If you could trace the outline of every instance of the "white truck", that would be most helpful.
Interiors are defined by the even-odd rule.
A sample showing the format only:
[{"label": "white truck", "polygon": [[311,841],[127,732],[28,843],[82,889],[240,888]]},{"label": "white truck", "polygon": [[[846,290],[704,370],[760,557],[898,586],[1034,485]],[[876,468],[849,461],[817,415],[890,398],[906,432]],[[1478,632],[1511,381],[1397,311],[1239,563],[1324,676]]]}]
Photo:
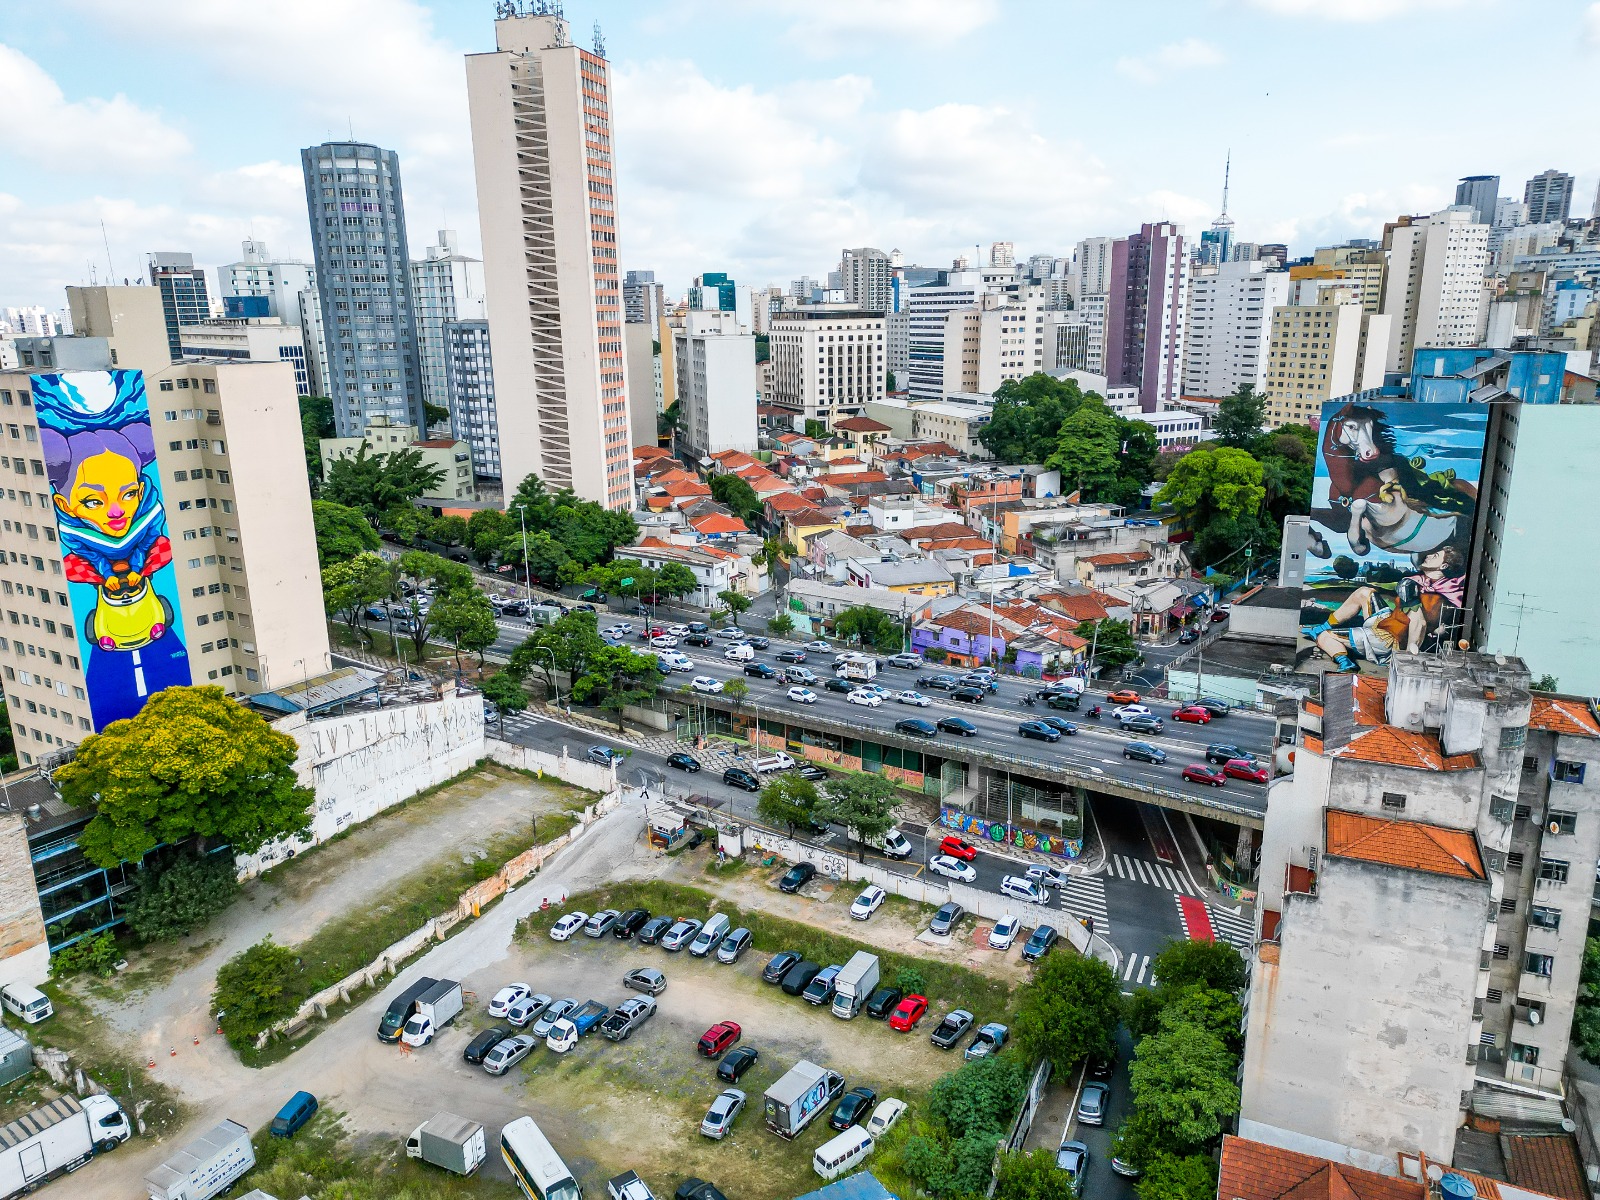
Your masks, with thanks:
[{"label": "white truck", "polygon": [[412,1132],[406,1140],[405,1151],[408,1156],[464,1176],[472,1174],[486,1157],[485,1129],[480,1123],[446,1112],[440,1112]]},{"label": "white truck", "polygon": [[32,1111],[0,1128],[0,1199],[35,1190],[45,1182],[75,1170],[89,1161],[96,1154],[116,1147],[132,1135],[129,1119],[114,1099],[103,1095],[92,1095],[80,1101],[67,1095]]},{"label": "white truck", "polygon": [[209,1200],[225,1191],[256,1164],[249,1131],[237,1122],[225,1119],[205,1134],[189,1143],[144,1177],[150,1200]]},{"label": "white truck", "polygon": [[634,1171],[630,1170],[608,1180],[607,1189],[610,1200],[656,1200],[654,1194]]},{"label": "white truck", "polygon": [[833,1015],[842,1019],[852,1019],[860,1010],[878,986],[880,978],[879,958],[868,952],[855,952],[835,980],[835,993],[832,1005]]},{"label": "white truck", "polygon": [[875,658],[862,654],[851,653],[839,657],[834,666],[835,675],[841,678],[861,682],[869,682],[875,679],[877,674],[877,664]]},{"label": "white truck", "polygon": [[463,1009],[462,987],[458,981],[441,980],[416,1000],[413,1013],[406,1023],[400,1039],[406,1046],[419,1047],[429,1044],[441,1029],[457,1017]]}]

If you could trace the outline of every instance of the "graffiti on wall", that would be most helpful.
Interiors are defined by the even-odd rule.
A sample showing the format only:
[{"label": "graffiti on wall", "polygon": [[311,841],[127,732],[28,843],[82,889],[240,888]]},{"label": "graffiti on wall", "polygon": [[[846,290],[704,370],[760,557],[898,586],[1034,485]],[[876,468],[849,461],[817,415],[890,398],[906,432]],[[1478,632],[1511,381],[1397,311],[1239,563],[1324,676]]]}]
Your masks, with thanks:
[{"label": "graffiti on wall", "polygon": [[991,821],[956,809],[941,807],[940,824],[945,827],[960,832],[973,841],[987,841],[996,845],[1008,845],[1019,849],[1056,855],[1072,859],[1080,857],[1083,851],[1082,838],[1068,838],[1000,821]]}]

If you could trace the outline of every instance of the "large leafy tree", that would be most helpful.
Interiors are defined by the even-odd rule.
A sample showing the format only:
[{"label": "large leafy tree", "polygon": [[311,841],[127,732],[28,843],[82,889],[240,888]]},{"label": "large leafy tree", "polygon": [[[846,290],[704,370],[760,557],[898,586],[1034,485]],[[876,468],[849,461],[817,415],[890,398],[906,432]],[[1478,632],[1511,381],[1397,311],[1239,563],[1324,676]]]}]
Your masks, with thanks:
[{"label": "large leafy tree", "polygon": [[1082,638],[1091,644],[1093,662],[1097,666],[1121,667],[1138,660],[1140,653],[1126,621],[1108,618],[1098,621],[1084,621],[1073,630],[1074,635]]},{"label": "large leafy tree", "polygon": [[717,595],[718,600],[731,616],[733,622],[737,625],[739,616],[750,609],[752,603],[749,597],[739,592],[731,590],[722,590]]},{"label": "large leafy tree", "polygon": [[528,706],[528,697],[520,679],[509,670],[500,670],[489,676],[482,682],[481,689],[484,700],[494,707],[498,719],[502,727],[506,714],[524,711]]},{"label": "large leafy tree", "polygon": [[388,453],[372,452],[368,445],[363,444],[354,455],[335,460],[328,471],[320,492],[323,498],[360,510],[374,521],[393,506],[406,504],[440,487],[445,480],[442,467],[426,465],[420,451],[409,448]]},{"label": "large leafy tree", "polygon": [[1046,1147],[1029,1152],[1002,1152],[997,1162],[995,1200],[1075,1200],[1075,1194],[1067,1181],[1066,1174],[1057,1167],[1054,1152]]},{"label": "large leafy tree", "polygon": [[1135,1187],[1139,1200],[1213,1200],[1217,1192],[1217,1162],[1210,1154],[1175,1155],[1168,1153],[1157,1153],[1144,1164],[1142,1177]]},{"label": "large leafy tree", "polygon": [[755,811],[758,818],[769,824],[785,827],[792,837],[797,828],[810,824],[818,814],[821,801],[815,784],[795,774],[786,772],[773,775],[759,793]]},{"label": "large leafy tree", "polygon": [[493,509],[482,509],[473,513],[467,524],[465,543],[476,560],[481,564],[487,564],[498,556],[502,556],[509,542],[515,541],[520,551],[520,530],[506,513]]},{"label": "large leafy tree", "polygon": [[1262,464],[1246,450],[1219,446],[1201,445],[1174,462],[1165,484],[1155,498],[1158,504],[1171,504],[1195,536],[1195,553],[1201,565],[1215,563],[1244,546],[1263,541],[1269,544],[1276,541],[1270,523],[1261,516],[1266,496]]},{"label": "large leafy tree", "polygon": [[196,839],[203,847],[226,843],[238,853],[249,855],[276,838],[304,833],[310,827],[312,790],[299,784],[294,768],[299,744],[214,687],[172,687],[154,694],[135,717],[114,722],[82,742],[74,759],[57,770],[55,779],[68,803],[97,810],[80,837],[84,855],[105,868],[123,861],[137,862],[153,847]]},{"label": "large leafy tree", "polygon": [[902,648],[903,636],[901,627],[894,617],[879,609],[867,606],[854,606],[839,613],[834,619],[834,635],[844,641],[858,640],[862,645],[869,645],[883,652],[897,652]]},{"label": "large leafy tree", "polygon": [[1256,393],[1253,385],[1244,384],[1232,395],[1221,400],[1213,424],[1213,431],[1218,443],[1226,447],[1244,449],[1252,448],[1261,435],[1266,413],[1266,398]]},{"label": "large leafy tree", "polygon": [[751,485],[737,475],[726,473],[713,476],[710,481],[710,489],[713,498],[728,507],[735,515],[748,522],[755,520],[762,514],[764,506]]},{"label": "large leafy tree", "polygon": [[227,851],[204,857],[186,854],[158,868],[147,868],[139,875],[131,901],[124,906],[127,925],[144,941],[170,940],[187,935],[227,908],[240,890],[233,856]]},{"label": "large leafy tree", "polygon": [[1091,1057],[1107,1060],[1114,1056],[1116,1031],[1121,1019],[1121,997],[1117,977],[1110,967],[1098,959],[1069,955],[1047,956],[1020,994],[1015,1028],[1019,1044],[1035,1059],[1047,1057],[1062,1076],[1084,1058]]},{"label": "large leafy tree", "polygon": [[1065,495],[1081,488],[1085,500],[1098,500],[1115,489],[1119,476],[1119,419],[1102,403],[1081,403],[1062,424],[1056,446],[1046,464],[1062,471],[1062,490]]},{"label": "large leafy tree", "polygon": [[1184,939],[1171,941],[1152,961],[1152,973],[1165,985],[1177,987],[1194,984],[1229,993],[1237,993],[1248,981],[1248,968],[1239,952],[1229,943],[1214,941],[1197,941]]},{"label": "large leafy tree", "polygon": [[318,492],[322,479],[322,464],[319,440],[335,436],[334,409],[332,400],[326,397],[306,396],[298,399],[307,472],[314,496]]},{"label": "large leafy tree", "polygon": [[666,562],[657,573],[656,588],[661,595],[680,596],[694,592],[698,586],[694,573],[689,567],[677,562]]},{"label": "large leafy tree", "polygon": [[827,820],[844,825],[858,842],[858,861],[864,861],[865,846],[881,838],[895,823],[894,811],[897,800],[893,784],[882,775],[869,773],[836,776],[827,782],[822,807],[823,814]]},{"label": "large leafy tree", "polygon": [[552,692],[555,687],[554,671],[566,672],[574,679],[587,673],[596,657],[608,645],[598,633],[596,615],[588,612],[574,611],[531,633],[510,655],[507,670],[521,680],[537,670]]},{"label": "large leafy tree", "polygon": [[991,421],[978,432],[978,440],[1000,461],[1017,463],[1044,462],[1056,451],[1063,423],[1084,400],[1084,395],[1075,380],[1058,380],[1040,372],[1021,380],[1004,382],[995,390]]},{"label": "large leafy tree", "polygon": [[537,475],[528,475],[520,484],[507,507],[508,518],[517,527],[519,540],[524,518],[530,538],[537,532],[547,532],[563,547],[572,560],[584,567],[607,561],[617,546],[629,544],[637,537],[637,527],[628,514],[611,511],[594,502],[582,500],[567,488],[552,494]]},{"label": "large leafy tree", "polygon": [[1183,1156],[1200,1150],[1221,1134],[1225,1122],[1239,1111],[1240,1091],[1235,1079],[1237,1060],[1220,1038],[1200,1025],[1164,1017],[1161,1030],[1140,1040],[1129,1074],[1137,1129],[1143,1134],[1144,1153],[1136,1157],[1137,1162],[1156,1150]]},{"label": "large leafy tree", "polygon": [[430,523],[429,535],[433,541],[448,549],[466,542],[468,535],[468,522],[460,516],[442,516]]},{"label": "large leafy tree", "polygon": [[298,984],[303,972],[301,961],[294,951],[275,942],[270,935],[229,959],[218,971],[211,1001],[211,1011],[234,1049],[243,1050],[277,1021],[292,1014],[297,1006]]},{"label": "large leafy tree", "polygon": [[314,529],[320,567],[349,560],[364,552],[377,551],[382,542],[363,511],[325,500],[315,500],[312,505]]},{"label": "large leafy tree", "polygon": [[390,565],[376,553],[364,552],[346,561],[335,561],[323,568],[321,578],[326,611],[341,618],[354,633],[360,630],[363,611],[370,605],[383,601],[392,594],[394,579]]},{"label": "large leafy tree", "polygon": [[465,650],[475,655],[481,668],[484,654],[498,638],[499,630],[494,610],[487,597],[476,588],[455,588],[440,595],[433,603],[427,615],[430,632],[452,643],[459,671],[461,650]]},{"label": "large leafy tree", "polygon": [[655,658],[623,647],[606,645],[590,659],[587,671],[573,680],[572,693],[575,702],[600,708],[615,713],[619,731],[622,727],[621,713],[626,706],[647,703],[657,693],[660,676]]}]

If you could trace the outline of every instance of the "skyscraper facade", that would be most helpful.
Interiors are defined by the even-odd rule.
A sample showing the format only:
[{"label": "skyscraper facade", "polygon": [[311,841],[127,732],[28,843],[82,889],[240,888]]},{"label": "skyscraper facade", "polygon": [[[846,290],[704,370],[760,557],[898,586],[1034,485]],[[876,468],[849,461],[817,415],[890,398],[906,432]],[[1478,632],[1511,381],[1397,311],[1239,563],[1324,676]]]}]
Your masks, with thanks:
[{"label": "skyscraper facade", "polygon": [[892,307],[890,257],[880,250],[868,247],[843,250],[839,277],[848,302],[858,308],[887,313]]},{"label": "skyscraper facade", "polygon": [[1392,371],[1410,370],[1413,349],[1420,346],[1448,347],[1476,345],[1486,329],[1489,297],[1483,277],[1488,260],[1488,226],[1475,222],[1470,207],[1454,206],[1391,230],[1383,312],[1395,318],[1386,369]]},{"label": "skyscraper facade", "polygon": [[1490,175],[1476,175],[1461,178],[1458,183],[1454,202],[1455,206],[1467,206],[1473,209],[1475,223],[1493,225],[1499,198],[1500,177]]},{"label": "skyscraper facade", "polygon": [[1528,180],[1525,186],[1524,200],[1528,208],[1526,223],[1535,224],[1567,220],[1570,212],[1574,179],[1570,174],[1548,169]]},{"label": "skyscraper facade", "polygon": [[496,51],[467,55],[468,94],[492,346],[502,475],[508,489],[535,472],[553,489],[569,487],[580,496],[616,510],[632,504],[631,437],[617,241],[617,193],[613,158],[610,66],[597,39],[594,53],[572,45],[567,22],[544,6],[506,0],[495,23]]},{"label": "skyscraper facade", "polygon": [[1187,304],[1188,261],[1181,227],[1171,223],[1142,224],[1140,232],[1118,240],[1112,248],[1106,330],[1106,366],[1111,387],[1139,387],[1141,411],[1157,412],[1177,400],[1184,352],[1184,320]]},{"label": "skyscraper facade", "polygon": [[375,416],[385,416],[393,423],[425,427],[399,162],[396,153],[367,143],[331,142],[302,150],[302,162],[324,331],[325,360],[337,436],[359,436]]},{"label": "skyscraper facade", "polygon": [[625,323],[647,324],[654,329],[659,323],[664,312],[664,287],[656,281],[654,271],[627,271],[623,284],[624,318]]},{"label": "skyscraper facade", "polygon": [[182,358],[180,328],[185,325],[197,325],[211,316],[204,270],[195,267],[192,254],[173,252],[156,252],[149,255],[149,281],[159,289],[167,328],[169,348],[172,362]]},{"label": "skyscraper facade", "polygon": [[490,337],[488,322],[482,319],[450,320],[444,327],[447,393],[454,435],[471,446],[473,464],[478,477],[502,478]]},{"label": "skyscraper facade", "polygon": [[315,286],[315,273],[312,265],[301,260],[273,258],[265,242],[257,239],[244,239],[240,261],[218,267],[218,281],[224,303],[233,298],[242,297],[266,298],[268,311],[263,315],[279,318],[287,325],[303,326],[305,322],[301,310],[301,293]]},{"label": "skyscraper facade", "polygon": [[[446,325],[453,321],[475,321],[485,317],[482,261],[460,253],[455,230],[439,230],[439,244],[427,247],[427,256],[410,264],[412,299],[418,333],[418,356],[424,401],[439,408],[449,408],[449,373]],[[465,437],[452,411],[450,420],[456,436]]]}]

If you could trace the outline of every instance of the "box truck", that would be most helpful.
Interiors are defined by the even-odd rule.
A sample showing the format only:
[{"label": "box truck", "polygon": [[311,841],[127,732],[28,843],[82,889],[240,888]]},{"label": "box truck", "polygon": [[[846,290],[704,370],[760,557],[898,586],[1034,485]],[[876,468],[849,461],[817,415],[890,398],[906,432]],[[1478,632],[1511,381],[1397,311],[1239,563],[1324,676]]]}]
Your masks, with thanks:
[{"label": "box truck", "polygon": [[416,1001],[436,985],[437,981],[429,977],[421,977],[400,993],[388,1006],[377,1030],[379,1040],[390,1043],[400,1040],[401,1032],[407,1021],[413,1014]]},{"label": "box truck", "polygon": [[463,999],[461,986],[458,981],[442,980],[437,982],[416,1000],[413,1014],[407,1019],[400,1040],[410,1047],[420,1047],[430,1043],[439,1031],[457,1017],[463,1009]]},{"label": "box truck", "polygon": [[406,1140],[405,1149],[408,1156],[463,1176],[472,1174],[486,1157],[485,1129],[480,1123],[446,1112],[441,1112],[416,1128]]},{"label": "box truck", "polygon": [[254,1166],[255,1157],[248,1129],[236,1122],[226,1119],[188,1144],[143,1178],[151,1200],[208,1200],[222,1193]]},{"label": "box truck", "polygon": [[879,961],[876,955],[864,951],[855,953],[835,979],[835,993],[831,1009],[835,1016],[844,1019],[852,1019],[861,1009],[878,985],[880,976]]},{"label": "box truck", "polygon": [[114,1148],[132,1135],[129,1119],[114,1099],[103,1095],[92,1095],[80,1101],[70,1096],[62,1097],[0,1127],[0,1199],[32,1191],[45,1182],[72,1171],[87,1163],[95,1154]]},{"label": "box truck", "polygon": [[844,1078],[835,1072],[820,1067],[808,1061],[801,1060],[764,1093],[765,1122],[768,1128],[786,1139],[792,1139],[800,1134],[806,1127],[844,1087]]}]

